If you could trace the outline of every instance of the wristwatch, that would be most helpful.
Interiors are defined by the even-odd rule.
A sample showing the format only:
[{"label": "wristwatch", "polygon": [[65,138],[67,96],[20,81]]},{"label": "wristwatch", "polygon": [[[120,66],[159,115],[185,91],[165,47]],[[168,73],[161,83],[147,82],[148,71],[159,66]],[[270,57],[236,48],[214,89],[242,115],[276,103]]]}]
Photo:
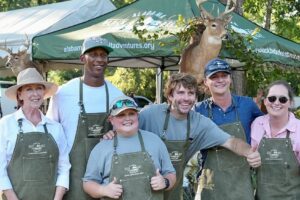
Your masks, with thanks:
[{"label": "wristwatch", "polygon": [[165,184],[165,188],[163,189],[168,189],[170,185],[170,183],[168,179],[166,178],[164,178]]}]

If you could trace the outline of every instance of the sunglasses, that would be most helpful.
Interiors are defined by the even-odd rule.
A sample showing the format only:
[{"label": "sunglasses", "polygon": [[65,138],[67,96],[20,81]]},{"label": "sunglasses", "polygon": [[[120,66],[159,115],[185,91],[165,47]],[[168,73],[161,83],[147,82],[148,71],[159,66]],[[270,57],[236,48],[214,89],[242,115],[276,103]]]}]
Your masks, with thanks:
[{"label": "sunglasses", "polygon": [[127,99],[125,100],[120,100],[115,103],[112,108],[113,109],[117,109],[121,108],[125,105],[126,107],[130,107],[135,108],[137,107],[137,104],[133,101]]},{"label": "sunglasses", "polygon": [[285,104],[289,99],[287,97],[283,96],[278,96],[280,97],[274,96],[271,96],[267,97],[267,98],[270,103],[274,103],[277,99],[278,97],[278,99],[281,104]]}]

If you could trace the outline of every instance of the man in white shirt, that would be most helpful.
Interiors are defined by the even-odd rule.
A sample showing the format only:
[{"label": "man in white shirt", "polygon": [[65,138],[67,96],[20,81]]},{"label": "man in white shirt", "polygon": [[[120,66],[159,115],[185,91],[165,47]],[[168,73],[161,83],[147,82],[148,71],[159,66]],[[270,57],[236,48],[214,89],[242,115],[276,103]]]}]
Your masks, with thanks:
[{"label": "man in white shirt", "polygon": [[109,47],[106,39],[97,36],[85,39],[82,46],[82,53],[80,58],[84,65],[84,73],[82,77],[75,78],[60,87],[56,95],[51,99],[47,115],[51,118],[61,123],[64,129],[68,142],[68,148],[70,152],[70,161],[72,166],[70,180],[70,189],[64,199],[72,200],[77,199],[83,200],[92,199],[83,192],[81,178],[83,177],[86,165],[91,149],[97,144],[103,133],[107,132],[111,127],[107,120],[110,102],[117,97],[124,94],[104,78],[104,73],[108,63],[108,54],[114,50]]}]

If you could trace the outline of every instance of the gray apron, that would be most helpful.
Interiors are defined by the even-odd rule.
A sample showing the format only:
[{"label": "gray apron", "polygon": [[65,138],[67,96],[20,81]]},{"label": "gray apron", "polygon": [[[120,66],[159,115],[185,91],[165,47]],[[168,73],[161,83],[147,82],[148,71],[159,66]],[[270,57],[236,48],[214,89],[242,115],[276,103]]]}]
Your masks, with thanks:
[{"label": "gray apron", "polygon": [[286,138],[267,138],[263,137],[259,145],[259,149],[258,150],[261,156],[262,162],[261,166],[257,170],[257,187],[256,200],[300,200],[300,173],[299,164],[293,150],[290,137],[290,132],[287,130]]},{"label": "gray apron", "polygon": [[[202,173],[200,177],[199,183],[200,187],[201,200],[254,200],[254,190],[251,181],[251,172],[250,167],[247,161],[244,157],[237,155],[229,150],[222,147],[215,147],[207,150],[207,157],[204,164]],[[219,127],[226,132],[236,138],[239,138],[246,142],[245,133],[242,125],[239,120],[239,116],[234,102],[232,102],[236,112],[236,122],[220,125]],[[211,104],[209,110],[209,118],[213,119]]]},{"label": "gray apron", "polygon": [[84,175],[86,168],[87,163],[90,153],[93,148],[99,141],[106,132],[111,129],[111,127],[107,120],[109,109],[109,96],[108,89],[106,83],[104,84],[106,92],[106,112],[100,113],[86,113],[83,102],[83,84],[80,78],[80,97],[79,101],[80,111],[75,139],[70,154],[70,161],[72,166],[70,172],[70,189],[64,197],[64,200],[89,200],[93,199],[87,194],[83,191],[82,184],[82,179]]},{"label": "gray apron", "polygon": [[190,145],[189,137],[190,135],[190,120],[189,115],[188,113],[187,120],[187,128],[186,139],[184,140],[167,140],[165,136],[166,136],[166,131],[167,131],[170,114],[170,106],[167,110],[166,117],[164,123],[164,125],[163,134],[160,136],[167,148],[170,156],[171,161],[176,171],[176,178],[177,180],[172,190],[166,191],[165,190],[164,199],[167,200],[182,200],[183,198],[183,190],[182,186],[183,182],[183,175],[185,166],[186,154],[187,151]]},{"label": "gray apron", "polygon": [[[22,119],[18,119],[19,133],[17,137],[16,143],[12,157],[7,169],[8,175],[14,190],[19,200],[53,200],[54,198],[56,187],[57,171],[59,151],[56,143],[51,134],[48,133],[46,125],[45,123],[44,126],[45,133],[39,132],[29,132],[24,134],[22,127]],[[3,193],[3,200],[7,200]]]},{"label": "gray apron", "polygon": [[[150,182],[152,177],[156,175],[154,164],[150,156],[146,151],[144,145],[143,139],[139,130],[138,132],[138,137],[140,142],[141,148],[141,152],[136,152],[121,154],[118,155],[116,151],[118,143],[117,136],[114,139],[114,153],[112,159],[110,177],[109,176],[110,182],[116,177],[117,183],[123,185],[123,191],[122,195],[120,199],[125,200],[163,200],[163,190],[157,191],[152,190]],[[103,198],[107,200],[111,198]]]}]

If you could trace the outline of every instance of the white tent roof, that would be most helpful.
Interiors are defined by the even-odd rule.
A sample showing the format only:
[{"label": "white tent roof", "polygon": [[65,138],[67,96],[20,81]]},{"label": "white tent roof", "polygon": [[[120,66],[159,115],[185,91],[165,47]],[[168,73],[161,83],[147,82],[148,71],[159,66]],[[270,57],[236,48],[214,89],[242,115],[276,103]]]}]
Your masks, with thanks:
[{"label": "white tent roof", "polygon": [[[31,41],[34,36],[51,32],[84,22],[116,9],[110,0],[72,0],[59,3],[48,4],[46,5],[4,12],[0,12],[0,47],[4,47],[6,42],[7,47],[11,48],[16,53],[24,43],[26,39],[25,35],[26,33]],[[4,51],[0,50],[0,58],[3,58],[8,54]]]}]

